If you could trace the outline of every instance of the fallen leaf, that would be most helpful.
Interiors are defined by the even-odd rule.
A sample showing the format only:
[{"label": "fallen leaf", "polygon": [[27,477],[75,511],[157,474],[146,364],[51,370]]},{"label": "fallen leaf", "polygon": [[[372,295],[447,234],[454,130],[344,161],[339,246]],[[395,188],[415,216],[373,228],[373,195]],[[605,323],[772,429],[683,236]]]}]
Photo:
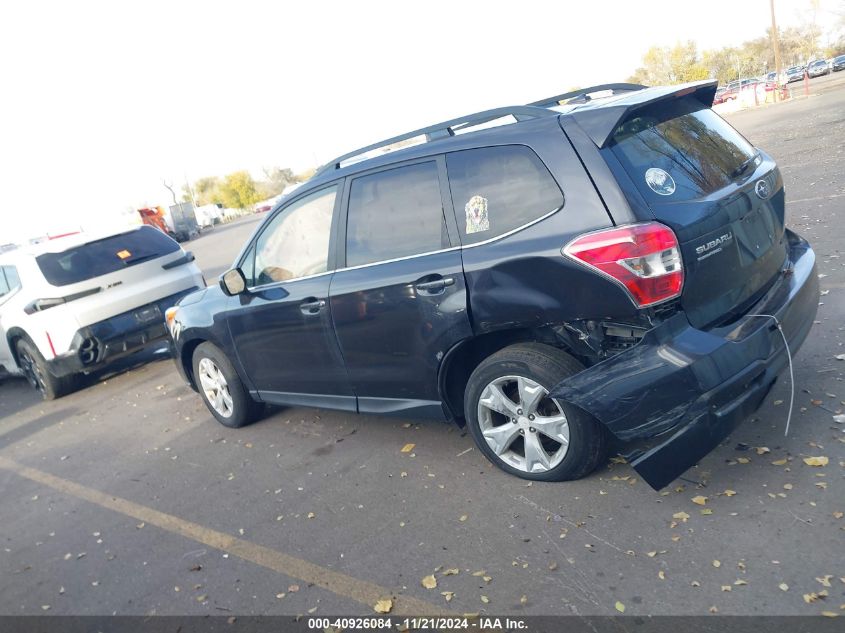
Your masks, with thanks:
[{"label": "fallen leaf", "polygon": [[770,463],[773,465],[779,466],[786,465],[788,460],[784,458],[785,459],[781,459],[773,461]]},{"label": "fallen leaf", "polygon": [[293,584],[295,585],[290,585],[288,588],[288,592],[293,593],[294,593],[298,592],[300,588],[299,585]]},{"label": "fallen leaf", "polygon": [[705,508],[705,509],[700,510],[700,514],[703,515],[711,515],[713,514],[713,510],[709,508]]},{"label": "fallen leaf", "polygon": [[625,612],[625,606],[622,602],[618,601],[615,603],[615,607],[618,612],[623,613]]},{"label": "fallen leaf", "polygon": [[728,489],[726,489],[722,494],[725,496],[731,497],[736,495],[737,494],[734,490]]},{"label": "fallen leaf", "polygon": [[455,575],[459,574],[460,570],[457,568],[451,568],[445,570],[442,575],[445,576]]},{"label": "fallen leaf", "polygon": [[236,622],[237,618],[234,616],[229,616],[231,617],[227,618],[227,623],[230,625],[234,624]]},{"label": "fallen leaf", "polygon": [[142,522],[136,525],[137,530],[138,529],[141,529],[145,527],[145,522]]},{"label": "fallen leaf", "polygon": [[416,444],[411,443],[407,443],[409,444],[404,445],[401,450],[400,452],[404,453],[408,453],[412,451],[414,449],[415,445]]},{"label": "fallen leaf", "polygon": [[520,598],[520,604],[522,605],[526,605],[528,601],[527,597],[526,595],[522,595]]},{"label": "fallen leaf", "polygon": [[485,595],[481,595],[480,598],[482,602],[486,604],[489,603],[489,598],[486,596]]},{"label": "fallen leaf", "polygon": [[729,585],[722,585],[721,587],[721,591],[724,592],[730,592],[732,591],[732,587]]},{"label": "fallen leaf", "polygon": [[198,564],[196,564],[189,569],[189,571],[193,572],[197,572],[201,570],[202,570],[202,565]]},{"label": "fallen leaf", "polygon": [[789,590],[789,586],[785,583],[780,583],[778,586],[780,590],[784,591],[785,592]]},{"label": "fallen leaf", "polygon": [[721,567],[721,562],[718,560],[713,560],[712,563],[713,567],[717,568]]},{"label": "fallen leaf", "polygon": [[816,581],[823,585],[825,587],[831,587],[831,583],[830,580],[834,577],[831,575],[826,575],[822,577],[815,577]]},{"label": "fallen leaf", "polygon": [[692,502],[698,505],[704,506],[707,502],[708,501],[708,497],[700,495],[699,495],[692,498]]},{"label": "fallen leaf", "polygon": [[428,575],[423,578],[421,582],[422,586],[428,589],[433,589],[437,587],[437,581],[434,575]]},{"label": "fallen leaf", "polygon": [[673,518],[676,519],[686,522],[690,517],[691,516],[686,513],[682,511],[677,513],[673,514]]},{"label": "fallen leaf", "polygon": [[845,424],[845,414],[838,414],[832,416],[834,422],[840,424]]},{"label": "fallen leaf", "polygon": [[662,570],[661,569],[658,573],[658,578],[661,580],[665,580],[665,572]]},{"label": "fallen leaf", "polygon": [[815,602],[820,599],[825,597],[821,595],[813,592],[803,595],[804,602],[810,604]]},{"label": "fallen leaf", "polygon": [[285,597],[286,595],[286,593],[282,593],[284,592],[280,593],[277,593],[276,596],[277,599],[281,599]]},{"label": "fallen leaf", "polygon": [[384,598],[378,600],[374,606],[375,612],[380,613],[389,613],[393,606],[393,602],[391,598]]},{"label": "fallen leaf", "polygon": [[845,517],[845,513],[844,513],[840,511],[837,511],[833,513],[833,517],[837,519],[839,519],[843,518],[844,515]]},{"label": "fallen leaf", "polygon": [[819,467],[820,466],[825,466],[828,464],[829,460],[827,456],[814,456],[812,457],[807,457],[803,458],[804,463],[809,466]]},{"label": "fallen leaf", "polygon": [[752,461],[748,458],[744,457],[739,457],[738,459],[737,457],[737,462],[741,464],[747,464],[751,462]]},{"label": "fallen leaf", "polygon": [[837,360],[841,360],[845,361],[845,354],[838,354],[840,355],[836,355],[835,357]]},{"label": "fallen leaf", "polygon": [[830,611],[823,611],[822,610],[821,615],[827,617],[838,617],[839,615],[838,613]]},{"label": "fallen leaf", "polygon": [[485,575],[487,571],[483,570],[479,570],[472,573],[472,576],[476,577],[480,577]]},{"label": "fallen leaf", "polygon": [[655,551],[650,551],[652,552],[647,552],[647,556],[653,558],[657,555],[657,552]]},{"label": "fallen leaf", "polygon": [[408,477],[408,473],[406,471],[402,471],[400,474],[401,479],[402,478],[404,478]]},{"label": "fallen leaf", "polygon": [[309,519],[314,519],[316,516],[314,512],[308,512],[307,517]]},{"label": "fallen leaf", "polygon": [[459,519],[460,522],[464,522],[467,521],[468,517],[468,515],[461,515]]},{"label": "fallen leaf", "polygon": [[551,571],[557,570],[558,566],[557,562],[553,562],[548,565],[548,569]]},{"label": "fallen leaf", "polygon": [[207,600],[208,596],[205,594],[199,596],[197,596],[196,599],[197,602],[204,602]]},{"label": "fallen leaf", "polygon": [[50,610],[51,606],[49,605],[41,605],[41,609],[45,611],[46,611]]},{"label": "fallen leaf", "polygon": [[691,583],[690,583],[692,587],[700,587],[700,582],[698,581],[691,581]]},{"label": "fallen leaf", "polygon": [[783,488],[786,490],[791,490],[793,489],[793,485],[789,483],[785,484],[784,484]]},{"label": "fallen leaf", "polygon": [[712,606],[708,609],[711,614],[714,614],[718,613],[718,609],[716,606]]},{"label": "fallen leaf", "polygon": [[443,595],[446,601],[449,602],[453,599],[454,593],[455,592],[449,591],[444,591],[440,593]]},{"label": "fallen leaf", "polygon": [[764,446],[765,447],[756,447],[755,450],[756,451],[758,455],[763,455],[771,452],[769,448]]},{"label": "fallen leaf", "polygon": [[743,586],[748,584],[747,581],[746,581],[742,579],[737,579],[733,584],[736,586]]}]

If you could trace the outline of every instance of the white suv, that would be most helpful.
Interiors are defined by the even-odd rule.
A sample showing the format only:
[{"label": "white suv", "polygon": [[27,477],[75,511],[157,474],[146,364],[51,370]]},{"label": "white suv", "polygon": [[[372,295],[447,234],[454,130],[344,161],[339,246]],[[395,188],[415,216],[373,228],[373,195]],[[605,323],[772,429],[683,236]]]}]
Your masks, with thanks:
[{"label": "white suv", "polygon": [[177,242],[151,226],[141,226],[125,232],[103,236],[77,234],[0,254],[0,369],[13,374],[23,374],[45,399],[54,399],[72,390],[77,375],[91,371],[155,342],[166,340],[165,310],[189,293],[206,285],[192,254],[184,251]]}]

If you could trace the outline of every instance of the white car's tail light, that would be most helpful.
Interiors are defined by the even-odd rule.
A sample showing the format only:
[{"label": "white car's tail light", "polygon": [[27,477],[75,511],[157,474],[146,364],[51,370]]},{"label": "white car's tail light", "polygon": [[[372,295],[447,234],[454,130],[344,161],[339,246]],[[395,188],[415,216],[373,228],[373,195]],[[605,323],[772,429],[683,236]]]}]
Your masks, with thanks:
[{"label": "white car's tail light", "polygon": [[593,232],[578,237],[563,248],[563,254],[588,266],[619,283],[627,290],[637,305],[643,308],[680,296],[684,279],[683,265],[677,238],[671,229],[657,222],[648,222]]}]

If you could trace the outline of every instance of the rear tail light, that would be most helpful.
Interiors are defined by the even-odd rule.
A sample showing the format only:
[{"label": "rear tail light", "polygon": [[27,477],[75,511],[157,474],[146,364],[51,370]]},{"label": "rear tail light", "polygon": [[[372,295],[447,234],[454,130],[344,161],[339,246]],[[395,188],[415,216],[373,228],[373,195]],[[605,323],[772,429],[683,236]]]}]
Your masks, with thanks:
[{"label": "rear tail light", "polygon": [[65,298],[46,298],[44,299],[37,299],[31,302],[24,307],[24,312],[29,315],[63,304],[66,302]]},{"label": "rear tail light", "polygon": [[563,247],[563,254],[590,267],[623,286],[638,306],[645,307],[680,296],[683,285],[684,275],[679,245],[676,236],[670,228],[655,222],[650,222],[607,229],[582,235]]}]

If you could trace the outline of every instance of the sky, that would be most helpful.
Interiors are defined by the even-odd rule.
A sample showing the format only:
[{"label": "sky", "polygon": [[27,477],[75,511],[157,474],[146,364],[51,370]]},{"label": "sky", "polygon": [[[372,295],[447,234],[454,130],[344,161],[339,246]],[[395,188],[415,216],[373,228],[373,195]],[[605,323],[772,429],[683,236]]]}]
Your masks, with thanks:
[{"label": "sky", "polygon": [[[146,0],[142,2],[51,1],[3,2],[0,23],[0,244],[78,227],[101,228],[136,207],[172,203],[163,179],[180,191],[184,181],[246,169],[259,176],[263,167],[289,167],[299,171],[383,138],[474,111],[532,101],[580,86],[626,80],[649,47],[693,39],[703,49],[732,45],[763,35],[770,24],[769,0],[682,0],[506,2],[325,0],[319,2]],[[775,0],[779,27],[794,25],[811,16],[811,0]],[[820,0],[819,22],[833,22],[829,10],[843,4],[842,0]]]}]

